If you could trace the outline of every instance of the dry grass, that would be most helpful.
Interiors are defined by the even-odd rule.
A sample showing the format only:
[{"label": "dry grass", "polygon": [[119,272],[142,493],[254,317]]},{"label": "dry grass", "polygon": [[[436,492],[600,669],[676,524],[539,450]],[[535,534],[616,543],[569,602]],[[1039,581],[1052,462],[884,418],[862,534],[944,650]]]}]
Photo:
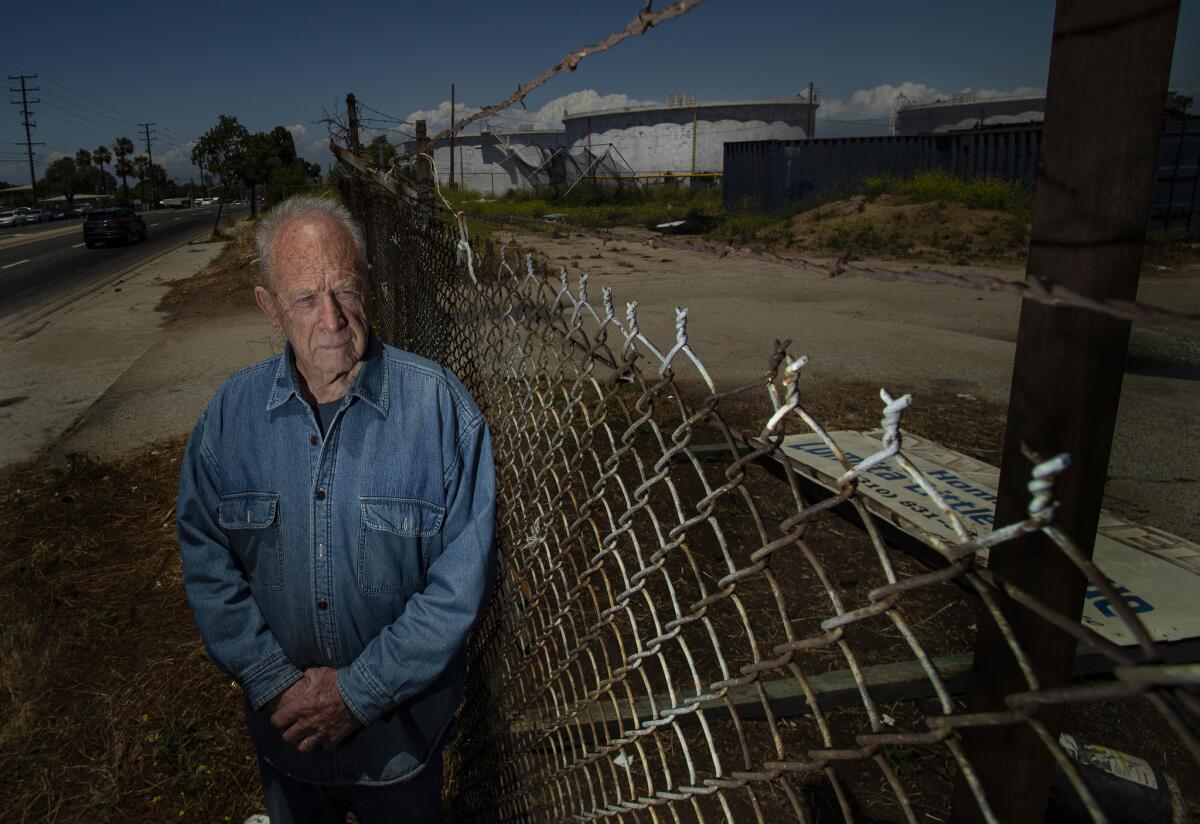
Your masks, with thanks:
[{"label": "dry grass", "polygon": [[176,282],[160,302],[158,309],[166,314],[168,322],[195,317],[203,318],[212,317],[229,308],[243,308],[254,304],[253,290],[259,279],[258,253],[254,241],[255,223],[247,220],[227,229],[229,243],[217,257],[197,275]]},{"label": "dry grass", "polygon": [[257,775],[241,712],[239,691],[206,658],[183,593],[174,521],[175,492],[183,440],[169,440],[105,464],[74,454],[63,469],[31,462],[4,470],[0,507],[0,593],[8,607],[0,618],[0,763],[0,807],[10,821],[96,822],[119,814],[122,821],[239,821],[259,805]]}]

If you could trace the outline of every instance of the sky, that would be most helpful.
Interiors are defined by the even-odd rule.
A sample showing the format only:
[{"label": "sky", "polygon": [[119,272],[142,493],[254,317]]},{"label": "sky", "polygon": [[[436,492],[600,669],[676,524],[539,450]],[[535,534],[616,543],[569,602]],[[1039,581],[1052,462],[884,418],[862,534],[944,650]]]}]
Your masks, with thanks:
[{"label": "sky", "polygon": [[[39,170],[56,158],[128,136],[144,151],[138,123],[156,123],[153,155],[174,178],[185,180],[197,173],[189,160],[191,143],[223,114],[232,114],[254,132],[282,125],[292,130],[300,154],[312,162],[329,163],[325,113],[344,110],[346,92],[355,93],[372,125],[400,143],[411,127],[401,122],[424,116],[433,132],[448,124],[451,82],[462,114],[499,101],[573,51],[624,27],[643,4],[634,0],[466,2],[368,2],[316,3],[309,0],[189,3],[174,0],[125,6],[59,0],[53,4],[11,3],[0,42],[0,72],[37,74],[33,122]],[[708,0],[687,14],[581,62],[576,72],[559,75],[492,123],[499,130],[527,123],[560,128],[561,111],[665,101],[669,94],[693,92],[700,101],[792,97],[814,83],[819,92],[818,135],[885,134],[896,94],[922,100],[966,90],[987,94],[1039,93],[1046,85],[1054,2],[1027,0],[985,3],[944,0],[805,2],[798,0]],[[1200,0],[1183,0],[1170,87],[1196,97],[1200,90]],[[19,105],[0,114],[0,181],[28,183]]]}]

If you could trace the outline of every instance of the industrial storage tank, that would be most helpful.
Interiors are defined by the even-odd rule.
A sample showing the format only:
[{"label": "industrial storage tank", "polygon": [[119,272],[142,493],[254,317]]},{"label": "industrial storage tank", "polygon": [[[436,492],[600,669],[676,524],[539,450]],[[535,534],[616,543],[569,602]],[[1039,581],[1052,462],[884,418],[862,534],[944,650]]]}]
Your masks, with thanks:
[{"label": "industrial storage tank", "polygon": [[696,102],[693,95],[670,96],[666,105],[635,106],[564,114],[567,143],[576,151],[586,150],[595,156],[602,156],[609,148],[629,168],[641,176],[712,174],[721,173],[725,142],[772,139],[803,139],[811,135],[819,100],[807,93],[795,98],[740,101]]},{"label": "industrial storage tank", "polygon": [[967,92],[924,103],[913,101],[900,94],[893,122],[893,130],[896,135],[934,134],[994,126],[1010,126],[1040,123],[1044,120],[1045,95],[1021,95],[979,98],[973,93]]},{"label": "industrial storage tank", "polygon": [[[566,145],[565,133],[561,130],[523,128],[514,132],[496,132],[485,128],[482,132],[456,135],[453,151],[455,183],[463,187],[487,195],[501,195],[513,188],[529,188],[531,178],[536,179],[536,172],[554,153]],[[441,140],[433,144],[433,155],[437,168],[439,183],[445,185],[450,181],[451,149],[449,140]],[[404,147],[410,151],[414,150],[415,144],[409,140]]]}]

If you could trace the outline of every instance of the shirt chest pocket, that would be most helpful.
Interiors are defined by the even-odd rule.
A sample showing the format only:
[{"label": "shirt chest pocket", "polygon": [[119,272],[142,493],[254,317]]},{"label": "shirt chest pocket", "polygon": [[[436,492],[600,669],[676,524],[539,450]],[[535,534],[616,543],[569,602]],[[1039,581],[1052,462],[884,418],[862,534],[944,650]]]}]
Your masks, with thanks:
[{"label": "shirt chest pocket", "polygon": [[252,492],[221,496],[218,508],[218,523],[225,532],[233,549],[253,583],[267,589],[277,590],[283,587],[283,564],[278,511],[278,494]]},{"label": "shirt chest pocket", "polygon": [[357,563],[358,584],[365,594],[390,596],[410,594],[420,588],[423,583],[431,552],[438,544],[445,511],[444,507],[420,499],[404,498],[362,497],[361,502],[361,532]]}]

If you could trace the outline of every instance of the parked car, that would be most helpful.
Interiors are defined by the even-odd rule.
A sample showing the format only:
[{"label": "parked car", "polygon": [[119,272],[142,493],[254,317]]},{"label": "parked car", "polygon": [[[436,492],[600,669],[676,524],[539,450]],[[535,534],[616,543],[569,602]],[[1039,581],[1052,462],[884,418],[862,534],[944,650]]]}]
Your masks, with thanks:
[{"label": "parked car", "polygon": [[8,227],[20,225],[24,224],[24,218],[13,211],[0,212],[0,227]]},{"label": "parked car", "polygon": [[135,238],[142,241],[147,239],[148,231],[145,221],[131,209],[126,207],[92,209],[83,222],[84,240],[88,249],[93,248],[99,242],[118,241],[122,243],[128,243]]},{"label": "parked car", "polygon": [[45,218],[45,214],[42,209],[38,208],[23,207],[19,207],[14,211],[22,217],[23,223],[41,223]]},{"label": "parked car", "polygon": [[70,212],[64,207],[53,207],[48,212],[48,219],[51,221],[68,219],[66,218],[70,217]]}]

